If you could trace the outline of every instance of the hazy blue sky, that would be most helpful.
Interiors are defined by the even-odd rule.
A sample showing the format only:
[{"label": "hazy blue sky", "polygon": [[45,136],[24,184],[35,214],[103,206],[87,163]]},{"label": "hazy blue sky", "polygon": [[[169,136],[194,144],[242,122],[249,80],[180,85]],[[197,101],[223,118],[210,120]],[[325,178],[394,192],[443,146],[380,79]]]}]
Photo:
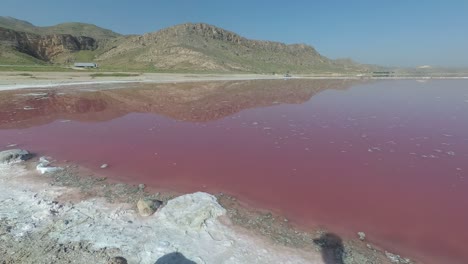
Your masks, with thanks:
[{"label": "hazy blue sky", "polygon": [[0,0],[0,15],[10,16],[29,21],[36,25],[43,26],[72,21],[92,23],[125,34],[139,34],[158,30],[165,27],[187,22],[206,22],[233,31],[248,38],[279,41],[289,43],[304,43],[312,45],[324,55],[333,58],[350,57],[360,62],[387,65],[416,66],[417,65],[468,66],[468,0],[388,0],[384,1],[372,0],[325,0],[321,1],[305,0],[273,1],[235,0],[167,0],[163,1],[153,0],[27,0]]}]

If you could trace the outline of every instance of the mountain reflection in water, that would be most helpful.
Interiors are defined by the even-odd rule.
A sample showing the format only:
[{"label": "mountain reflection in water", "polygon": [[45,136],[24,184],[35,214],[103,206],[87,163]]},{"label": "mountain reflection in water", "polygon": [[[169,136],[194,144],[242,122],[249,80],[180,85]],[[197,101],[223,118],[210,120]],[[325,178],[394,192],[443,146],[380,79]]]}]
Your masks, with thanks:
[{"label": "mountain reflection in water", "polygon": [[242,81],[208,82],[169,84],[128,84],[132,87],[120,89],[110,89],[104,86],[96,91],[83,91],[79,87],[75,90],[66,89],[4,91],[0,93],[0,128],[21,128],[45,124],[58,119],[68,119],[80,121],[104,121],[114,119],[130,113],[151,113],[163,115],[180,121],[205,122],[215,120],[234,114],[245,109],[283,104],[298,104],[306,102],[313,96],[326,89],[345,89],[358,81],[342,80],[318,80],[314,81],[300,80],[289,80],[285,81],[271,80],[264,80],[260,81]]}]

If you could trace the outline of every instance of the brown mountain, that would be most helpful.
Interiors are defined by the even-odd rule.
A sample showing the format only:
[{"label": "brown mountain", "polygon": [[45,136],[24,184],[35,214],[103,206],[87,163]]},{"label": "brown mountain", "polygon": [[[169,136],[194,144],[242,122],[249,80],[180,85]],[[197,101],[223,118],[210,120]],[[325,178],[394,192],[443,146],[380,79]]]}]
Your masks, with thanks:
[{"label": "brown mountain", "polygon": [[112,48],[98,56],[97,60],[103,63],[110,63],[114,65],[141,65],[148,68],[165,69],[197,69],[217,71],[278,72],[294,71],[294,72],[338,70],[344,70],[343,65],[335,63],[318,53],[313,47],[303,44],[288,45],[276,42],[251,40],[245,38],[235,33],[207,24],[182,24],[156,32],[143,35],[129,37],[122,41]]},{"label": "brown mountain", "polygon": [[29,22],[21,20],[11,17],[0,16],[0,27],[17,31],[22,32],[32,33],[42,35],[53,35],[62,34],[76,36],[74,37],[85,36],[90,37],[96,39],[108,39],[118,37],[122,35],[107,29],[102,28],[92,24],[80,23],[76,22],[64,23],[52,26],[42,27],[36,26]]},{"label": "brown mountain", "polygon": [[[105,69],[149,71],[190,71],[233,72],[283,73],[289,71],[294,73],[355,72],[368,71],[371,67],[348,61],[331,60],[318,53],[313,47],[303,44],[293,44],[289,45],[277,42],[252,40],[243,37],[233,32],[203,23],[178,25],[155,32],[142,35],[122,36],[115,34],[106,34],[107,30],[89,26],[84,27],[80,24],[63,24],[52,27],[38,28],[27,22],[3,17],[0,21],[0,48],[0,61],[13,51],[21,53],[43,61],[48,61],[58,64],[69,64],[74,61],[96,61]],[[57,30],[57,28],[66,28],[66,30]]]}]

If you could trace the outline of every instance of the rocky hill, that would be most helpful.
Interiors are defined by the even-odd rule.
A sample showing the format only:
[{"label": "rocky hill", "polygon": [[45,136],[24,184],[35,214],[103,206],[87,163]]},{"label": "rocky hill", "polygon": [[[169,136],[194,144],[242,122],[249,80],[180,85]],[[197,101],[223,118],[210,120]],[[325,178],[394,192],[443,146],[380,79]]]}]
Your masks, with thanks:
[{"label": "rocky hill", "polygon": [[276,42],[249,40],[234,33],[211,25],[203,24],[182,24],[156,32],[138,36],[132,36],[100,55],[97,60],[105,63],[110,61],[114,65],[120,65],[127,64],[166,69],[196,69],[213,71],[275,72],[325,70],[337,70],[342,66],[321,55],[311,46],[300,44],[288,45]]},{"label": "rocky hill", "polygon": [[97,47],[97,43],[95,39],[88,37],[81,36],[79,37],[75,37],[71,35],[47,35],[43,36],[30,33],[20,32],[8,29],[0,28],[0,46],[9,47],[33,57],[45,61],[53,61],[54,58],[64,53],[86,50],[95,50]]},{"label": "rocky hill", "polygon": [[0,16],[0,27],[11,29],[17,31],[37,34],[42,35],[66,34],[74,36],[85,36],[90,37],[96,39],[105,39],[114,38],[122,35],[107,29],[101,28],[95,25],[91,24],[73,22],[71,23],[64,23],[52,26],[44,27],[39,27],[25,21],[10,17]]},{"label": "rocky hill", "polygon": [[72,23],[61,24],[53,27],[36,27],[28,22],[10,18],[0,17],[0,65],[9,56],[13,54],[18,57],[18,52],[25,54],[32,59],[59,64],[69,64],[75,61],[93,61],[99,63],[105,69],[148,71],[232,72],[285,73],[363,72],[368,71],[371,67],[348,61],[331,60],[318,53],[313,47],[303,44],[293,44],[289,45],[277,42],[252,40],[243,37],[233,32],[210,25],[201,23],[195,24],[188,23],[175,26],[155,32],[142,35],[121,36],[116,33],[92,25]]}]

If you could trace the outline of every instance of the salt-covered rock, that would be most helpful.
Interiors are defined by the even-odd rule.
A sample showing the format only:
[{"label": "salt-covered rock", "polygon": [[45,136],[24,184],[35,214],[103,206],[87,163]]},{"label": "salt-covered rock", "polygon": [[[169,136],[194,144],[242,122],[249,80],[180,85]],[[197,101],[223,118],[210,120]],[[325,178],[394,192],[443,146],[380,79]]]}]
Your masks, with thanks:
[{"label": "salt-covered rock", "polygon": [[45,157],[40,157],[38,165],[36,166],[36,170],[38,170],[41,174],[50,173],[51,173],[62,170],[64,168],[58,167],[53,167],[49,166],[51,162]]},{"label": "salt-covered rock", "polygon": [[363,232],[359,232],[357,233],[360,240],[363,241],[366,239],[366,234]]},{"label": "salt-covered rock", "polygon": [[385,251],[385,254],[388,259],[393,263],[396,263],[409,264],[413,262],[411,260],[407,258],[403,258],[399,255],[398,255]]},{"label": "salt-covered rock", "polygon": [[8,163],[20,161],[24,161],[30,159],[32,156],[28,151],[20,149],[11,149],[9,150],[1,151],[0,154],[0,163]]},{"label": "salt-covered rock", "polygon": [[158,208],[162,205],[162,202],[158,200],[154,199],[150,199],[146,198],[147,199],[140,199],[137,204],[138,212],[139,210],[140,215],[145,216],[149,216],[155,213]]},{"label": "salt-covered rock", "polygon": [[51,162],[46,158],[48,157],[43,156],[39,158],[39,164],[41,164],[43,166],[48,166]]},{"label": "salt-covered rock", "polygon": [[225,214],[226,210],[218,203],[216,197],[206,193],[198,192],[196,193],[183,195],[168,201],[167,205],[163,208],[162,208],[158,214],[159,219],[169,222],[182,230],[200,230],[205,224],[209,224],[214,221],[218,217]]}]

